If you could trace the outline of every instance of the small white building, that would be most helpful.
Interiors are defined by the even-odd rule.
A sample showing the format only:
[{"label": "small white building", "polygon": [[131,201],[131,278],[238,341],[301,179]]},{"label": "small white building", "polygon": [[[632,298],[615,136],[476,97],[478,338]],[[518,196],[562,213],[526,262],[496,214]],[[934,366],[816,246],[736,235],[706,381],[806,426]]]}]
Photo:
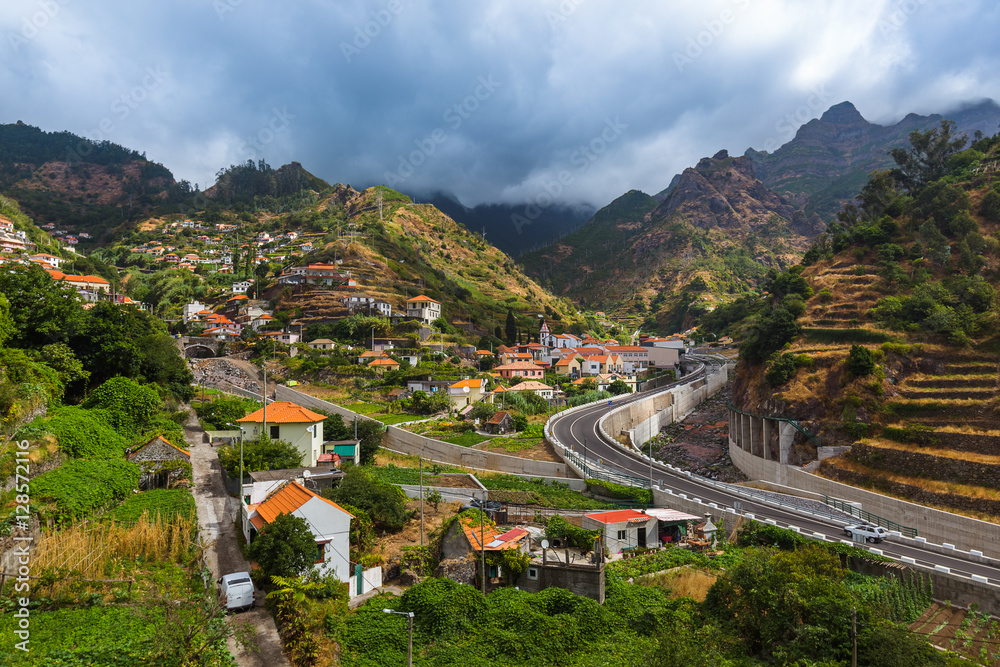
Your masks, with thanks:
[{"label": "small white building", "polygon": [[619,553],[626,549],[630,549],[638,547],[659,547],[657,532],[658,523],[656,518],[645,513],[630,509],[588,514],[582,518],[582,527],[589,530],[599,530],[604,532],[604,543],[610,554]]},{"label": "small white building", "polygon": [[198,320],[198,313],[206,309],[206,306],[197,301],[194,301],[183,306],[183,321],[186,323],[191,320]]},{"label": "small white building", "polygon": [[452,409],[460,409],[483,399],[486,394],[487,380],[483,378],[474,378],[462,380],[450,385],[448,389],[449,400]]},{"label": "small white building", "polygon": [[232,283],[232,293],[237,294],[245,294],[249,288],[253,285],[253,281],[240,281]]},{"label": "small white building", "polygon": [[317,465],[323,441],[323,422],[326,417],[289,401],[278,401],[270,404],[238,420],[243,437],[256,440],[264,431],[266,421],[266,434],[272,439],[279,439],[291,443],[302,455],[300,466],[313,467]]},{"label": "small white building", "polygon": [[281,514],[291,514],[305,520],[316,539],[316,555],[315,566],[321,575],[331,575],[342,582],[349,582],[352,576],[349,559],[349,534],[352,515],[334,502],[318,495],[293,480],[281,485],[259,504],[242,505],[242,520],[244,536],[249,543]]},{"label": "small white building", "polygon": [[406,301],[406,313],[407,317],[418,319],[426,324],[431,324],[436,320],[441,317],[441,303],[423,295],[420,295]]}]

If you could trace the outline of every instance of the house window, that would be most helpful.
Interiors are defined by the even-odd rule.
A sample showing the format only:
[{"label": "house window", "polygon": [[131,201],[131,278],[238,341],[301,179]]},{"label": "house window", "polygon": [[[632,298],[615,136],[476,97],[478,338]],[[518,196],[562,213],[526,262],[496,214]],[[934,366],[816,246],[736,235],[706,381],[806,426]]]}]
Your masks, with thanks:
[{"label": "house window", "polygon": [[272,425],[269,427],[270,431],[270,439],[278,439],[279,435],[279,425]]},{"label": "house window", "polygon": [[617,539],[620,540],[625,540],[626,538],[626,530],[620,530],[618,531],[617,532]]},{"label": "house window", "polygon": [[536,580],[539,578],[538,573],[538,568],[528,568],[527,572],[527,576],[529,580]]},{"label": "house window", "polygon": [[315,563],[321,563],[325,561],[325,554],[326,546],[329,542],[321,542],[316,544],[317,550],[317,554],[316,558]]}]

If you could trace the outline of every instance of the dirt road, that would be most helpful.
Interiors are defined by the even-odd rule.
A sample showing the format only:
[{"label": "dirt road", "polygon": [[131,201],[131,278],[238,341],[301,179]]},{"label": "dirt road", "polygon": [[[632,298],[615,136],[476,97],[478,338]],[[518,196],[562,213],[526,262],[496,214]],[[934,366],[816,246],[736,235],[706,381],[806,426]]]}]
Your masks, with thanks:
[{"label": "dirt road", "polygon": [[[190,448],[194,480],[193,493],[197,509],[201,539],[207,547],[206,560],[215,578],[230,572],[249,571],[250,567],[239,550],[235,523],[239,513],[238,500],[227,495],[222,481],[217,451],[204,441],[204,434],[192,412],[191,419],[184,432]],[[230,623],[248,622],[256,628],[259,652],[248,652],[239,648],[231,639],[228,647],[241,667],[276,667],[289,665],[283,653],[280,639],[272,615],[264,608],[263,600],[258,599],[256,607],[250,611],[230,616]]]}]

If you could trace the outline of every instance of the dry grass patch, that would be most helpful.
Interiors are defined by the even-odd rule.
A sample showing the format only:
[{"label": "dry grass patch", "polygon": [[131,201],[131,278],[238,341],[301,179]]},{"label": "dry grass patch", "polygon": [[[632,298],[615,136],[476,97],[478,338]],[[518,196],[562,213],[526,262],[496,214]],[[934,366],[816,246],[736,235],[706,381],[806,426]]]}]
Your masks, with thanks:
[{"label": "dry grass patch", "polygon": [[699,602],[704,602],[708,592],[718,577],[716,573],[686,565],[664,571],[643,576],[635,582],[640,585],[664,589],[670,599],[689,597]]}]

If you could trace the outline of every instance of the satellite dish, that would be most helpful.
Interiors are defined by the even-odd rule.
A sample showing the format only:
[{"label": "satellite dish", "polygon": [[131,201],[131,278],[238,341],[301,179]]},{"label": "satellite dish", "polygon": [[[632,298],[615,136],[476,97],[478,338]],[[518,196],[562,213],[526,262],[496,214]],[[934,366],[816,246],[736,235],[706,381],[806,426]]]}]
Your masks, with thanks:
[{"label": "satellite dish", "polygon": [[543,549],[548,549],[549,547],[549,543],[547,539],[543,539],[541,542],[541,545]]},{"label": "satellite dish", "polygon": [[303,470],[302,474],[303,478],[307,478],[311,476],[311,472],[308,470]]},{"label": "satellite dish", "polygon": [[465,393],[469,393],[470,392],[470,388],[468,386],[464,386],[463,388],[463,392]]}]

